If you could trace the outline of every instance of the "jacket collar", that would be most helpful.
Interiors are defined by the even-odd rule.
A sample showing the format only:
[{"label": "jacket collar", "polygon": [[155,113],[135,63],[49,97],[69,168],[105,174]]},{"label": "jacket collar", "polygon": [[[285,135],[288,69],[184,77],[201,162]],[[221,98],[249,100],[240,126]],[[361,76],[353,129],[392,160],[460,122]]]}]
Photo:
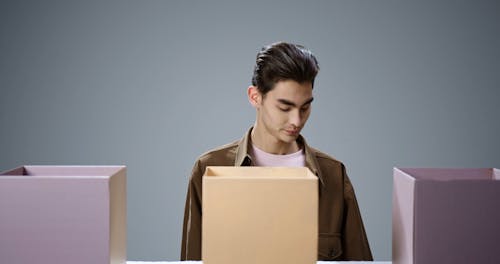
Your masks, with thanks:
[{"label": "jacket collar", "polygon": [[250,155],[248,151],[250,142],[251,132],[253,128],[254,127],[251,127],[240,141],[239,140],[238,146],[236,151],[236,155],[235,162],[234,166],[252,166],[253,162]]},{"label": "jacket collar", "polygon": [[[253,162],[248,150],[249,150],[249,146],[250,142],[251,134],[253,127],[251,127],[244,136],[239,142],[236,152],[236,156],[234,166],[252,166]],[[300,134],[297,141],[300,145],[304,147],[305,159],[306,167],[310,169],[319,179],[322,185],[324,184],[323,178],[319,169],[319,166],[313,150],[312,148],[308,146],[304,138]]]}]

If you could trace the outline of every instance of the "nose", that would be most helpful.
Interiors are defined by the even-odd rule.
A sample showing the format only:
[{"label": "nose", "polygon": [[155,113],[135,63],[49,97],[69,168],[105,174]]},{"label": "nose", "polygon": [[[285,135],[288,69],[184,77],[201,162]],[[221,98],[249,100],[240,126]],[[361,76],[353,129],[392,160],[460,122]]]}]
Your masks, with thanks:
[{"label": "nose", "polygon": [[295,111],[290,111],[290,124],[298,128],[299,127],[301,126],[302,119],[302,115],[300,111],[301,110],[293,110]]}]

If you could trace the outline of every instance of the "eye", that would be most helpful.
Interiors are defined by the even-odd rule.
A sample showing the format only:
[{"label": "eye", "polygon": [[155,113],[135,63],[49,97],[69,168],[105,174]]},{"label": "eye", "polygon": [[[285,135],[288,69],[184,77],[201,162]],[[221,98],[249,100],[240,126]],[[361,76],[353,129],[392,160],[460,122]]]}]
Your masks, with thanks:
[{"label": "eye", "polygon": [[308,106],[305,106],[300,109],[302,111],[300,112],[305,112],[309,110],[310,109],[310,105],[306,105]]},{"label": "eye", "polygon": [[292,109],[289,108],[286,108],[278,107],[280,111],[284,112],[288,112]]}]

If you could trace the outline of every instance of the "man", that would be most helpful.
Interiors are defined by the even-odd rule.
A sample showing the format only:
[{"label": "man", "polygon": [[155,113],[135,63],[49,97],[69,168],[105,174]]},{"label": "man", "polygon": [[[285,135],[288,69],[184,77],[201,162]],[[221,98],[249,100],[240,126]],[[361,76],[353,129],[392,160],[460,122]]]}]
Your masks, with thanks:
[{"label": "man", "polygon": [[220,147],[203,154],[195,163],[189,183],[185,209],[181,256],[181,260],[201,260],[202,176],[207,166],[307,166],[319,179],[319,221],[318,260],[372,260],[372,256],[353,188],[346,173],[345,166],[339,161],[307,145],[300,133],[310,115],[313,98],[312,92],[315,78],[319,70],[318,64],[314,55],[302,46],[280,42],[263,48],[258,54],[251,84],[247,91],[249,101],[256,110],[256,119],[254,125],[241,140]]}]

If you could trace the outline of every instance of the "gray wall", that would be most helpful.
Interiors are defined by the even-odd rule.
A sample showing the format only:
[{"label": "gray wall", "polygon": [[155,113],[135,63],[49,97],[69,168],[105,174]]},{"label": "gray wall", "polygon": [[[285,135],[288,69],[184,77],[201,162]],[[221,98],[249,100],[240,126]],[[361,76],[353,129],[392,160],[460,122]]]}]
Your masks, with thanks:
[{"label": "gray wall", "polygon": [[245,92],[250,80],[255,55],[262,45],[281,40],[304,44],[315,52],[322,67],[314,91],[313,113],[303,133],[310,143],[344,162],[355,188],[373,252],[376,260],[389,260],[391,256],[391,204],[393,167],[500,167],[500,126],[498,119],[500,112],[500,5],[498,1],[274,1],[135,1],[2,1],[0,7],[0,171],[24,164],[127,164],[128,171],[128,258],[136,260],[176,260],[179,256],[183,211],[187,179],[195,158],[206,150],[241,137],[254,120],[254,110],[247,101]]}]

